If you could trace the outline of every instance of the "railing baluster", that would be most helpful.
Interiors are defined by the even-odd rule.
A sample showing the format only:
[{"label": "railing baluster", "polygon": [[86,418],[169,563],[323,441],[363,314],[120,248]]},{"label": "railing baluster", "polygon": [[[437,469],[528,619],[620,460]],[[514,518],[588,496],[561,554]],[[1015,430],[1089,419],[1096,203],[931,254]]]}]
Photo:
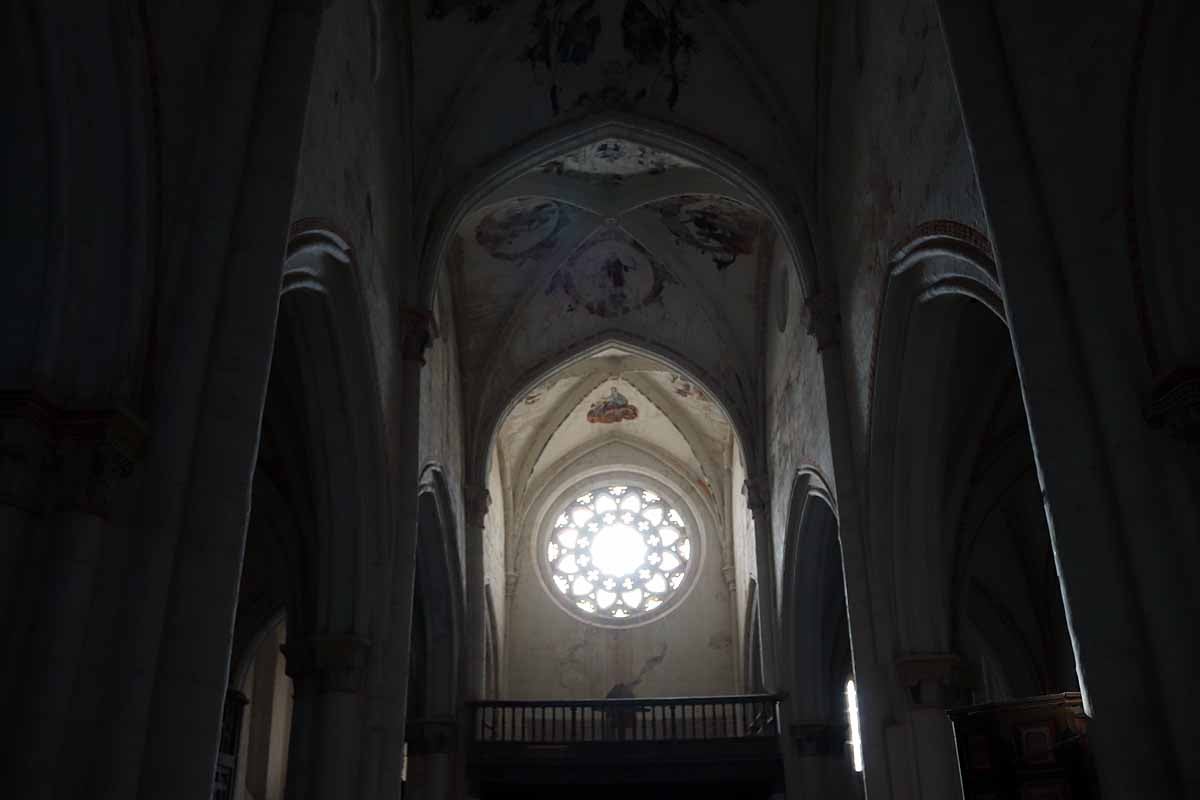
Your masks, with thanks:
[{"label": "railing baluster", "polygon": [[536,744],[595,742],[615,742],[698,741],[734,738],[766,739],[780,732],[777,696],[764,694],[723,697],[621,699],[555,701],[484,701],[470,704],[471,728],[476,742],[502,742]]}]

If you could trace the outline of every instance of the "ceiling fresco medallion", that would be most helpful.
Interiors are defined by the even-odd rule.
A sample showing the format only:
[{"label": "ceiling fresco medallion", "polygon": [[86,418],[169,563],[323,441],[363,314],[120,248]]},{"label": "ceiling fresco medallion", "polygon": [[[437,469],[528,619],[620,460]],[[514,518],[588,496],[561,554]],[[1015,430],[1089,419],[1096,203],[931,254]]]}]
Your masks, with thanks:
[{"label": "ceiling fresco medallion", "polygon": [[593,403],[587,413],[587,419],[589,423],[600,424],[610,424],[637,419],[639,414],[637,407],[629,402],[627,398],[618,391],[616,387],[611,387],[610,394],[606,397]]},{"label": "ceiling fresco medallion", "polygon": [[566,312],[582,309],[595,317],[616,318],[661,302],[666,285],[676,282],[664,266],[639,244],[619,231],[610,229],[602,232],[580,249],[553,275],[545,292],[548,297],[559,292],[567,298]]},{"label": "ceiling fresco medallion", "polygon": [[545,173],[604,183],[618,183],[628,178],[645,175],[660,175],[674,169],[695,167],[691,162],[654,148],[615,138],[610,138],[586,145],[540,166],[537,171]]},{"label": "ceiling fresco medallion", "polygon": [[704,195],[681,195],[650,204],[679,245],[685,245],[712,259],[718,270],[726,269],[741,256],[753,254],[765,220],[763,216],[751,208],[724,197]]},{"label": "ceiling fresco medallion", "polygon": [[553,249],[558,241],[558,235],[570,220],[570,214],[565,206],[554,201],[540,198],[522,197],[503,204],[489,211],[477,224],[475,232],[475,242],[494,258],[504,261],[522,261],[536,257]]}]

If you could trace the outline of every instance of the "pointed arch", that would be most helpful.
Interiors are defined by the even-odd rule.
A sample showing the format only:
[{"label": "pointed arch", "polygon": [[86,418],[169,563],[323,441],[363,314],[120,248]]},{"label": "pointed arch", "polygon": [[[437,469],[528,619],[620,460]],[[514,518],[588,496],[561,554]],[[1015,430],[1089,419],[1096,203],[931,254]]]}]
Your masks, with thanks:
[{"label": "pointed arch", "polygon": [[288,636],[333,630],[366,633],[372,628],[374,590],[381,578],[382,557],[390,539],[391,522],[381,396],[363,298],[350,244],[329,225],[312,219],[294,224],[282,278],[277,341],[286,339],[291,347],[302,422],[306,431],[307,476],[311,487],[316,539],[306,562],[313,605],[303,631],[294,626]]},{"label": "pointed arch", "polygon": [[425,615],[424,624],[426,668],[422,683],[425,690],[423,713],[429,718],[449,716],[455,714],[463,689],[463,662],[465,606],[463,569],[458,546],[458,528],[451,491],[441,466],[429,463],[422,471],[418,489],[418,538],[417,542],[415,594],[424,601],[417,603]]},{"label": "pointed arch", "polygon": [[717,143],[675,126],[655,120],[610,112],[584,120],[565,123],[511,149],[477,171],[473,180],[464,181],[462,189],[449,197],[434,210],[422,249],[418,282],[418,297],[425,305],[431,301],[454,232],[465,217],[503,187],[540,164],[592,142],[608,138],[618,138],[673,154],[697,164],[729,182],[736,190],[752,200],[776,226],[793,260],[805,297],[815,295],[821,288],[810,213],[811,203],[799,198],[782,198],[771,188],[769,180],[743,159]]}]

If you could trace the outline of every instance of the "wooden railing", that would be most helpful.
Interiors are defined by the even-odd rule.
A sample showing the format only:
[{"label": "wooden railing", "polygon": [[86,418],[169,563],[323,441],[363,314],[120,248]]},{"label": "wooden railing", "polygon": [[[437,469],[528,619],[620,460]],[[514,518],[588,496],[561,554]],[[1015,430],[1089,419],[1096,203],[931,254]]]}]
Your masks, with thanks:
[{"label": "wooden railing", "polygon": [[663,742],[726,739],[769,738],[778,735],[778,695],[740,695],[733,696],[670,698],[604,699],[569,701],[485,701],[473,703],[474,739],[481,743],[562,744],[576,742]]}]

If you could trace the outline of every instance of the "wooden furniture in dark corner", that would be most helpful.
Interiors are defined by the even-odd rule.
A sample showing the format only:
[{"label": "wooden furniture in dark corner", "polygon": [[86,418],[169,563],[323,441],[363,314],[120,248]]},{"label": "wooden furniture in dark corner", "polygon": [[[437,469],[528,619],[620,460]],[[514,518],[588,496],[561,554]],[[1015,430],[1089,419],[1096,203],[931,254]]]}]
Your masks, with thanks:
[{"label": "wooden furniture in dark corner", "polygon": [[1065,693],[952,709],[947,712],[953,723],[958,755],[959,769],[965,800],[1092,800],[1099,797],[1087,733],[1087,720],[1079,693]]}]

